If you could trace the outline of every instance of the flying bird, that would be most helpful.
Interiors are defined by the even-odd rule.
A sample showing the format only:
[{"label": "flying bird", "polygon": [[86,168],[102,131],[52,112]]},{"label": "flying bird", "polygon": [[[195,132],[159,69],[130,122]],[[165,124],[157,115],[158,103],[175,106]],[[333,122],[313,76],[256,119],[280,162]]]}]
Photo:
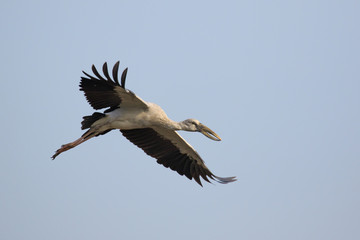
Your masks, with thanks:
[{"label": "flying bird", "polygon": [[200,177],[210,183],[210,179],[223,184],[236,181],[236,177],[219,177],[215,175],[208,169],[200,156],[189,143],[188,143],[175,131],[182,130],[193,132],[200,132],[210,139],[221,142],[221,138],[212,130],[195,119],[189,119],[179,122],[169,119],[161,107],[153,103],[147,102],[138,97],[131,91],[125,88],[125,81],[128,67],[123,72],[119,83],[118,75],[119,65],[119,60],[114,66],[112,72],[112,79],[108,71],[107,63],[105,62],[102,67],[104,77],[100,75],[95,66],[92,65],[93,76],[83,71],[85,76],[81,78],[80,85],[80,90],[83,91],[88,102],[95,110],[107,108],[103,113],[99,112],[95,112],[91,115],[83,117],[81,130],[88,129],[80,138],[70,143],[62,145],[51,158],[54,159],[60,154],[90,139],[104,134],[115,129],[119,129],[124,137],[140,148],[147,154],[156,159],[158,163],[177,172],[181,175],[185,175],[189,180],[193,179],[202,186]]}]

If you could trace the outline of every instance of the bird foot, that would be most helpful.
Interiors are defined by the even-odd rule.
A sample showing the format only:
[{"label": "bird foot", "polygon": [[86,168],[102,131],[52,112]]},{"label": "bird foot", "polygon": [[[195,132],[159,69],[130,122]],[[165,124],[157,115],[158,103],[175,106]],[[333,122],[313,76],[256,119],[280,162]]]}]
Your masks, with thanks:
[{"label": "bird foot", "polygon": [[74,147],[74,144],[72,143],[68,143],[70,144],[65,144],[61,146],[62,147],[58,149],[52,157],[53,160],[60,154],[63,152],[64,152]]},{"label": "bird foot", "polygon": [[60,154],[63,152],[64,152],[70,149],[75,147],[83,142],[87,140],[82,137],[73,142],[66,144],[62,145],[61,148],[58,149],[52,157],[53,160]]}]

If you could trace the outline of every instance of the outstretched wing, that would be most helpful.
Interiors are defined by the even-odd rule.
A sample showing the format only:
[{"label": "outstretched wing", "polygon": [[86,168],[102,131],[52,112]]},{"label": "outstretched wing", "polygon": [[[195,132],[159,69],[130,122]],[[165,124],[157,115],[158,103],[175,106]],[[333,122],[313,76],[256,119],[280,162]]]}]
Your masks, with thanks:
[{"label": "outstretched wing", "polygon": [[209,178],[220,183],[227,183],[235,181],[235,177],[222,178],[214,175],[206,166],[204,162],[196,151],[175,131],[164,128],[155,127],[153,128],[147,128],[127,130],[120,130],[127,139],[142,149],[147,154],[157,159],[158,163],[163,165],[166,167],[178,172],[180,175],[184,175],[191,180],[193,177],[196,182],[202,186],[200,179],[200,177],[209,182]]},{"label": "outstretched wing", "polygon": [[87,100],[92,107],[97,110],[99,109],[108,108],[105,112],[110,111],[114,109],[125,105],[130,106],[145,108],[146,110],[147,105],[141,98],[137,97],[134,93],[129,90],[125,89],[125,83],[127,72],[127,67],[123,72],[121,78],[121,83],[119,83],[118,75],[118,71],[120,62],[118,61],[114,66],[112,72],[113,80],[110,76],[108,70],[107,63],[105,62],[102,69],[105,77],[101,76],[94,65],[92,65],[92,70],[95,76],[95,77],[83,71],[86,77],[81,77],[80,85],[80,90],[84,92]]}]

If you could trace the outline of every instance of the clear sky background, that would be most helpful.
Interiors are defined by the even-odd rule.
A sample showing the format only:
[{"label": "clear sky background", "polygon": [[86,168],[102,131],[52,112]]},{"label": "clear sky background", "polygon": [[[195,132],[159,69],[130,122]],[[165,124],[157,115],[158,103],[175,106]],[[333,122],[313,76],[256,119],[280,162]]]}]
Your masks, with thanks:
[{"label": "clear sky background", "polygon": [[[1,122],[0,181],[0,239],[62,239],[252,239],[360,239],[360,27],[360,1],[249,1],[4,1],[0,2],[1,50],[0,62],[1,76],[0,98],[2,105]],[[238,182],[226,185],[205,183],[203,188],[184,177],[159,165],[116,131],[91,140],[61,155],[54,162],[49,158],[60,145],[77,139],[83,132],[80,128],[81,117],[93,113],[78,86],[82,70],[90,72],[92,63],[100,67],[106,60],[111,67],[117,60],[121,60],[121,69],[128,67],[127,87],[145,100],[159,104],[172,119],[179,121],[190,117],[198,119],[222,136],[223,142],[212,141],[198,133],[181,133],[197,150],[214,173],[220,176],[237,176]]]}]

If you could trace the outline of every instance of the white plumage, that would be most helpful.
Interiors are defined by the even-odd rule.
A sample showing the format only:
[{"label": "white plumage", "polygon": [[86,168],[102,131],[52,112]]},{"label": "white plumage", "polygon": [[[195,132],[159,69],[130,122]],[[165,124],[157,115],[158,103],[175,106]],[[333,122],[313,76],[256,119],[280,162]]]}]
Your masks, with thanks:
[{"label": "white plumage", "polygon": [[205,166],[204,162],[199,155],[190,144],[185,141],[176,131],[180,130],[200,132],[212,140],[220,141],[221,139],[216,133],[195,119],[188,119],[180,122],[176,122],[168,118],[166,114],[158,105],[144,101],[129,90],[125,88],[125,82],[127,71],[127,67],[124,71],[121,77],[121,82],[119,84],[118,75],[119,61],[113,66],[112,79],[108,72],[107,63],[104,63],[103,68],[104,77],[100,75],[93,64],[92,69],[95,77],[83,72],[87,76],[81,78],[80,86],[80,90],[83,91],[90,105],[96,110],[106,108],[104,113],[96,112],[89,116],[83,117],[82,125],[82,129],[88,129],[80,138],[70,143],[61,146],[52,157],[54,159],[61,153],[70,149],[96,136],[102,135],[114,129],[119,129],[125,137],[139,147],[143,149],[145,153],[157,159],[157,162],[191,179],[194,178],[197,183],[201,184],[200,177],[209,182],[209,178],[221,183],[227,183],[235,181],[235,177],[222,178],[215,175]]}]

